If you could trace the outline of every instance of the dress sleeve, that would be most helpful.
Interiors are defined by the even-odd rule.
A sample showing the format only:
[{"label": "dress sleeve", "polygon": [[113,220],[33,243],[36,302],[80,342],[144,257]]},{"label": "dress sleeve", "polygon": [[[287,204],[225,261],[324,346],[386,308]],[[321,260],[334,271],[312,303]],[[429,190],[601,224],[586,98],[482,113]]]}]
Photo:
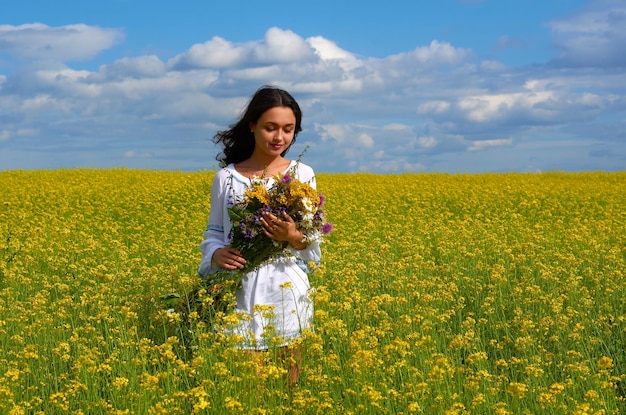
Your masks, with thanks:
[{"label": "dress sleeve", "polygon": [[296,259],[302,262],[302,264],[307,266],[311,262],[315,263],[315,267],[319,266],[321,260],[321,256],[320,239],[311,239],[308,244],[307,247],[301,250],[297,250],[292,247],[289,248],[290,252],[294,255]]},{"label": "dress sleeve", "polygon": [[207,227],[203,234],[204,239],[200,245],[200,250],[202,254],[201,262],[198,271],[199,277],[205,277],[210,273],[216,272],[218,268],[212,261],[213,254],[218,249],[224,247],[228,243],[224,225],[226,219],[225,204],[225,199],[227,196],[227,178],[225,177],[224,170],[220,170],[215,176],[211,190],[211,204],[208,223]]}]

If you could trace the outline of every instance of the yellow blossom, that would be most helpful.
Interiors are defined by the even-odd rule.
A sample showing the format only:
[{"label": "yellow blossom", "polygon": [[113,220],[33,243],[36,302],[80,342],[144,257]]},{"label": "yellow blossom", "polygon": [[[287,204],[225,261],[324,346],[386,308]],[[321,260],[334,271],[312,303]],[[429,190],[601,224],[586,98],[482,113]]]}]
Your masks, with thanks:
[{"label": "yellow blossom", "polygon": [[613,361],[610,357],[604,356],[602,356],[597,362],[597,367],[602,370],[611,370],[613,367]]}]

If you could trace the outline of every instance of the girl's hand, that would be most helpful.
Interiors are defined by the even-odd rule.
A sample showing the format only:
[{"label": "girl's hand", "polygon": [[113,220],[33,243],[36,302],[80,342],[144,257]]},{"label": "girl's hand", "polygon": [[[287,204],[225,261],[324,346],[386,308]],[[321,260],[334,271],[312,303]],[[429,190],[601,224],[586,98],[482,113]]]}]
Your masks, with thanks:
[{"label": "girl's hand", "polygon": [[287,213],[283,212],[281,219],[270,213],[263,213],[262,224],[265,235],[272,239],[279,241],[286,241],[295,246],[299,245],[304,235],[298,230],[294,221]]},{"label": "girl's hand", "polygon": [[243,269],[244,265],[246,264],[246,260],[241,256],[241,252],[238,250],[229,246],[225,246],[227,247],[219,248],[214,251],[213,255],[212,260],[218,267],[228,270]]}]

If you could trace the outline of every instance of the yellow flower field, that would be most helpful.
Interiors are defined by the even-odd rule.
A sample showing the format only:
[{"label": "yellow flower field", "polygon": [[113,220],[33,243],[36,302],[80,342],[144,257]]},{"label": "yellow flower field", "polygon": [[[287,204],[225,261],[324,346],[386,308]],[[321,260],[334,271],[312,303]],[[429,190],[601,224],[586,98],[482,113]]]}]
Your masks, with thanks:
[{"label": "yellow flower field", "polygon": [[[306,332],[301,344],[304,360],[299,383],[291,387],[285,382],[286,366],[275,351],[252,357],[232,347],[233,340],[190,315],[189,332],[180,332],[180,315],[169,312],[161,296],[193,287],[200,258],[198,247],[207,220],[212,172],[165,172],[116,169],[107,170],[73,169],[62,171],[0,171],[0,414],[201,414],[224,413],[269,414],[626,414],[626,173],[460,174],[318,174],[318,187],[326,197],[326,210],[335,227],[323,246],[323,264],[310,277],[315,288],[315,331]],[[228,326],[237,317],[230,315],[219,323]]]}]

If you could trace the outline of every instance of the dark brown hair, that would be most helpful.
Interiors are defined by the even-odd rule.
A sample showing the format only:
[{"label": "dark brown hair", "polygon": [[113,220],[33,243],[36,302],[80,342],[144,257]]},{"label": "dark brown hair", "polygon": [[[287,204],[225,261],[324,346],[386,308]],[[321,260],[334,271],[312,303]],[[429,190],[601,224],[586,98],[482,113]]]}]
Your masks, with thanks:
[{"label": "dark brown hair", "polygon": [[263,114],[268,110],[275,107],[287,107],[293,110],[296,120],[293,139],[290,146],[280,156],[284,156],[292,145],[295,143],[297,134],[301,131],[302,112],[296,100],[286,91],[282,89],[270,86],[263,86],[257,90],[250,100],[241,118],[227,130],[217,132],[213,139],[214,143],[221,144],[224,149],[215,157],[223,165],[227,165],[231,163],[238,163],[250,158],[253,152],[255,144],[254,135],[250,130],[250,123],[255,124]]}]

